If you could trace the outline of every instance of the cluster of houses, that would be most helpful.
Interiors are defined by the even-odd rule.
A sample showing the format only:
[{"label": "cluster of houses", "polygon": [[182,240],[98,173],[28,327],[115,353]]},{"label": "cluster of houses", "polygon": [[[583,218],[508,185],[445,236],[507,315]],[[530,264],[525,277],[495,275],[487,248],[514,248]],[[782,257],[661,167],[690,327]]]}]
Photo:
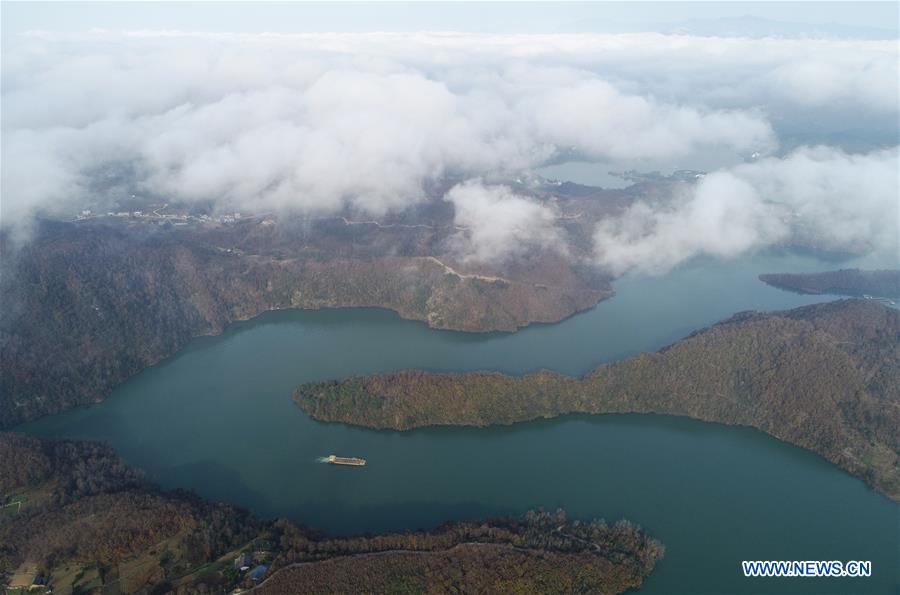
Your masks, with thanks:
[{"label": "cluster of houses", "polygon": [[44,573],[39,571],[35,575],[32,580],[32,584],[30,585],[29,590],[42,590],[46,593],[51,593],[52,589],[47,585],[47,577]]},{"label": "cluster of houses", "polygon": [[260,557],[248,552],[244,552],[237,556],[234,560],[233,566],[235,570],[243,573],[249,571],[248,576],[254,583],[259,582],[265,574],[268,568],[266,564],[259,563],[254,566],[254,559]]},{"label": "cluster of houses", "polygon": [[136,211],[107,212],[107,217],[132,218],[143,218],[156,219],[162,221],[185,222],[192,220],[204,222],[229,223],[233,223],[242,219],[243,215],[239,212],[218,216],[212,216],[205,214],[198,216],[184,214],[160,213],[156,211],[152,212]]},{"label": "cluster of houses", "polygon": [[[45,573],[41,571],[37,571],[34,575],[26,574],[20,572],[13,576],[12,579],[6,587],[8,589],[21,591],[26,590],[29,592],[43,593],[48,594],[52,593],[52,589],[49,585],[49,576]],[[3,584],[0,582],[0,591],[4,590]]]},{"label": "cluster of houses", "polygon": [[[152,211],[135,210],[131,211],[109,211],[105,213],[106,217],[125,219],[145,219],[157,221],[161,224],[168,222],[174,225],[186,225],[190,222],[232,224],[242,219],[243,215],[239,212],[213,216],[205,214],[198,216],[187,214],[161,213],[162,208]],[[83,209],[75,218],[76,222],[102,216],[102,214],[94,214],[91,209]]]},{"label": "cluster of houses", "polygon": [[[83,209],[75,216],[74,221],[81,221],[103,217],[132,220],[142,220],[155,222],[160,225],[185,226],[192,222],[204,224],[233,224],[248,217],[242,213],[237,212],[215,215],[204,214],[196,215],[185,213],[169,213],[163,212],[169,205],[165,204],[158,207],[149,206],[150,210],[107,211],[106,213],[96,213],[91,209]],[[271,226],[276,224],[276,220],[268,214],[255,216],[260,218],[259,223],[264,226]]]}]

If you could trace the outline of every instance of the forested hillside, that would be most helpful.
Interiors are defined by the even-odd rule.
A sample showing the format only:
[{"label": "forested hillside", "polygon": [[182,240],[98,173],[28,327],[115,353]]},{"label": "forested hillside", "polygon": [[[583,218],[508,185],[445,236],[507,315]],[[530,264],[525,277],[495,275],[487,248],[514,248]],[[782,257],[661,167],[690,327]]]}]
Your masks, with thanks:
[{"label": "forested hillside", "polygon": [[555,322],[612,295],[607,279],[576,269],[556,254],[531,255],[497,268],[465,267],[438,253],[447,229],[363,229],[342,223],[264,225],[250,220],[228,227],[190,227],[170,229],[148,224],[127,226],[118,224],[45,222],[26,246],[13,247],[5,237],[0,285],[3,304],[0,319],[0,428],[8,428],[32,419],[103,399],[126,378],[178,351],[194,337],[221,333],[227,324],[280,308],[379,307],[394,310],[405,318],[426,321],[431,327],[473,331],[513,331],[532,322]]}]

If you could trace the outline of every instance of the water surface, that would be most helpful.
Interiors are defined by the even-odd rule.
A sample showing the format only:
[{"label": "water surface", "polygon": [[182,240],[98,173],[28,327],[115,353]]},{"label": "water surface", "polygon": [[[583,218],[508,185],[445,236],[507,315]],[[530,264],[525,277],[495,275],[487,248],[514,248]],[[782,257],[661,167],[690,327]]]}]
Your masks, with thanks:
[{"label": "water surface", "polygon": [[535,169],[535,173],[549,179],[564,180],[587,186],[593,186],[610,189],[619,189],[629,187],[633,182],[612,174],[611,172],[624,172],[630,170],[645,173],[657,171],[666,176],[677,170],[695,170],[707,172],[735,166],[745,161],[743,156],[720,147],[695,151],[692,155],[679,162],[674,162],[669,159],[638,159],[620,160],[613,162],[598,162],[574,160],[566,161]]},{"label": "water surface", "polygon": [[[533,507],[564,507],[573,518],[625,518],[642,525],[667,545],[667,555],[642,589],[641,593],[896,592],[898,565],[898,506],[817,456],[753,430],[650,415],[576,416],[488,429],[434,428],[407,432],[377,431],[312,421],[292,404],[290,393],[298,383],[397,369],[463,370],[490,369],[519,374],[543,368],[580,375],[600,363],[660,347],[694,330],[745,309],[783,309],[834,298],[796,295],[767,286],[756,279],[758,273],[825,270],[836,266],[796,255],[768,254],[739,263],[698,262],[663,277],[629,277],[616,282],[616,297],[556,325],[536,325],[513,334],[471,334],[432,330],[383,310],[275,311],[229,328],[222,336],[198,339],[180,354],[132,378],[103,403],[40,420],[21,428],[33,434],[105,440],[166,487],[192,488],[203,496],[242,504],[265,516],[285,516],[338,534],[433,526],[445,520],[524,511]],[[872,560],[875,576],[868,579],[744,579],[739,572],[741,559]],[[317,458],[331,453],[368,458],[366,468],[340,468],[317,463]]]}]

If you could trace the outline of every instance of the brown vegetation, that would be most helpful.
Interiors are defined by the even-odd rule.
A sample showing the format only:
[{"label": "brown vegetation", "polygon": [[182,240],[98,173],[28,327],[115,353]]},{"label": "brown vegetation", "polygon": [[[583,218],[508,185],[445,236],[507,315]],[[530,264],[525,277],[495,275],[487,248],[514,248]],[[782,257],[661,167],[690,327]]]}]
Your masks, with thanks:
[{"label": "brown vegetation", "polygon": [[287,568],[277,573],[258,590],[262,593],[424,593],[591,593],[606,594],[619,593],[639,586],[642,581],[641,574],[591,553],[569,554],[518,549],[510,546],[474,543],[460,545],[438,552],[392,552],[339,558],[313,564],[303,564]]},{"label": "brown vegetation", "polygon": [[247,513],[227,505],[207,502],[185,492],[164,493],[144,479],[139,472],[127,466],[106,446],[89,442],[43,440],[3,432],[0,436],[0,502],[9,498],[23,499],[23,503],[14,514],[0,515],[0,573],[10,573],[24,563],[49,571],[74,566],[83,570],[95,569],[99,581],[107,584],[120,581],[119,565],[153,551],[151,576],[177,576],[254,537],[263,526]]},{"label": "brown vegetation", "polygon": [[552,514],[532,511],[520,518],[509,517],[495,518],[482,523],[451,523],[431,532],[417,532],[325,542],[320,547],[336,543],[343,554],[337,557],[318,554],[320,562],[303,560],[311,555],[309,547],[287,546],[301,559],[275,574],[262,585],[262,592],[371,593],[457,593],[474,592],[497,593],[617,593],[639,586],[664,552],[661,545],[625,520],[611,527],[602,521],[568,523],[563,512]]}]

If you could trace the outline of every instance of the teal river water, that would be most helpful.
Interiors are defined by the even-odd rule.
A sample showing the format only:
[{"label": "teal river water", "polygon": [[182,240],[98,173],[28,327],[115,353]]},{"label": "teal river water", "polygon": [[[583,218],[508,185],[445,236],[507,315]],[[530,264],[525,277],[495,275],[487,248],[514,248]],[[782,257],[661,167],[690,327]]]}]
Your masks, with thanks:
[{"label": "teal river water", "polygon": [[[465,370],[490,369],[519,374],[543,367],[578,375],[601,363],[660,347],[696,329],[746,309],[783,309],[832,298],[795,295],[768,287],[755,278],[758,273],[832,269],[835,265],[796,255],[770,254],[737,263],[700,262],[661,277],[625,277],[616,283],[617,295],[594,309],[553,325],[536,325],[513,334],[469,334],[434,330],[382,310],[281,311],[231,326],[222,336],[198,339],[179,354],[127,381],[107,401],[37,421],[19,429],[33,434],[104,440],[166,487],[192,488],[205,497],[239,503],[264,516],[282,515],[339,534],[434,526],[442,521],[524,511],[532,507],[565,508],[573,518],[631,519],[665,542],[668,553],[641,589],[641,593],[898,592],[899,506],[817,456],[753,430],[651,415],[579,416],[486,429],[434,428],[408,432],[376,431],[312,421],[291,403],[291,390],[300,383],[396,369]],[[872,560],[875,576],[865,579],[744,579],[739,568],[741,560]],[[367,468],[340,468],[317,463],[317,457],[331,453],[368,458]]]}]

